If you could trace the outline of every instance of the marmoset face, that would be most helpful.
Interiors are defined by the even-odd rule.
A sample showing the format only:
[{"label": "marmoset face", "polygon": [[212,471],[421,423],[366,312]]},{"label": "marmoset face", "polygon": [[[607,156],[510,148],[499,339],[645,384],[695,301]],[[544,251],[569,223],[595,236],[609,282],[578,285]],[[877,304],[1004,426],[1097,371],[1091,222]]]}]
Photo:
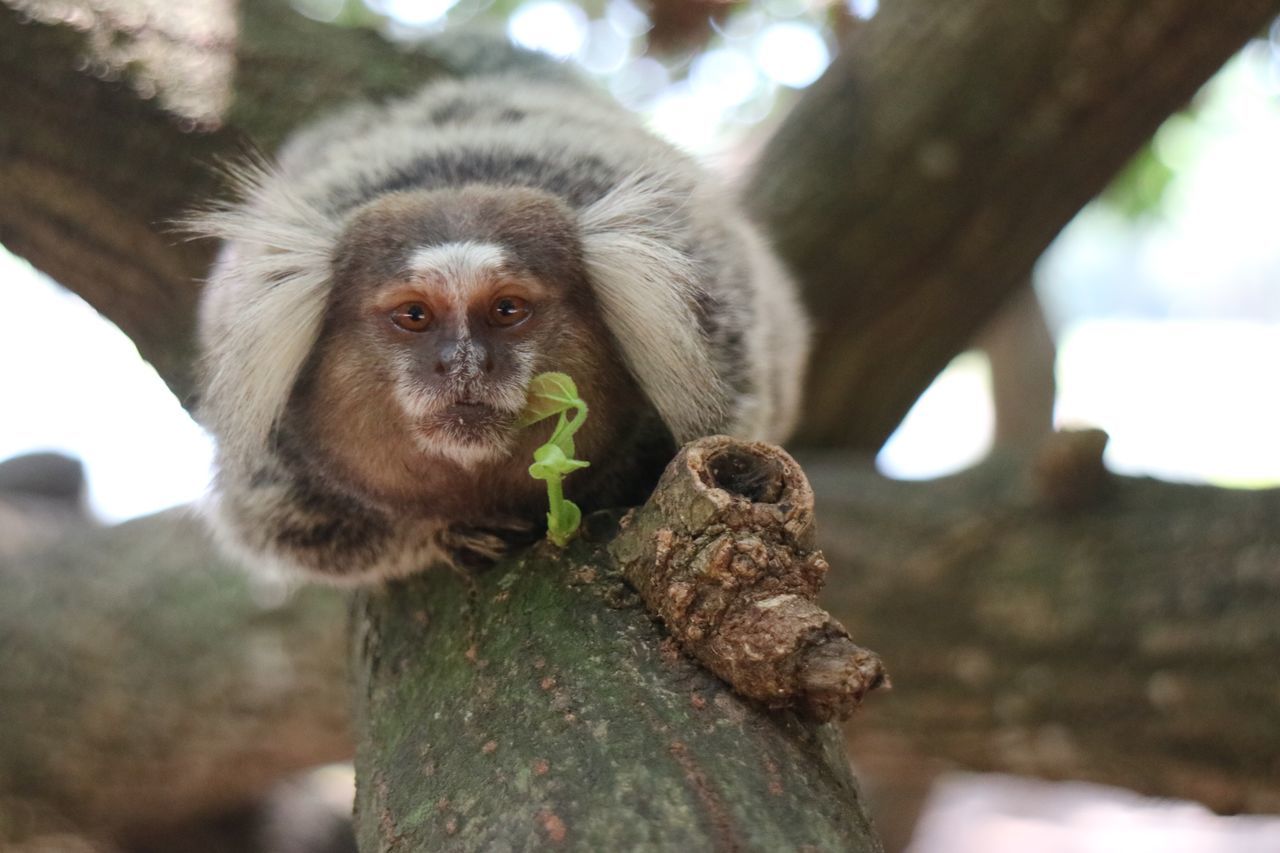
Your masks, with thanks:
[{"label": "marmoset face", "polygon": [[[407,500],[442,492],[434,481],[443,461],[467,469],[529,455],[538,442],[514,429],[532,377],[545,370],[563,370],[588,389],[618,384],[607,377],[621,373],[585,282],[579,243],[567,209],[556,199],[533,190],[473,188],[386,194],[354,213],[333,256],[334,289],[314,358],[294,392],[305,447],[356,488],[381,499]],[[511,469],[523,477],[524,464]]]},{"label": "marmoset face", "polygon": [[395,377],[395,396],[420,447],[426,452],[444,454],[464,464],[501,456],[508,448],[513,423],[526,402],[526,390],[544,340],[548,315],[555,315],[561,307],[554,289],[522,268],[499,243],[465,241],[418,248],[409,256],[402,277],[373,290],[365,301],[366,320],[383,339],[386,354]]}]

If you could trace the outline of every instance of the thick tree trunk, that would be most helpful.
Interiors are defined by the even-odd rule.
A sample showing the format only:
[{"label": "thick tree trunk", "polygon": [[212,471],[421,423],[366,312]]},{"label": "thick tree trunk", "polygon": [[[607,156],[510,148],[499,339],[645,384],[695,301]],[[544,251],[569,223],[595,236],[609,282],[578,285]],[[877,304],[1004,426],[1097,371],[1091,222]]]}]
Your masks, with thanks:
[{"label": "thick tree trunk", "polygon": [[1226,0],[1210,6],[1196,0],[1148,0],[905,2],[885,2],[874,20],[855,29],[828,73],[810,88],[772,138],[755,168],[748,199],[803,283],[820,325],[800,443],[874,450],[886,439],[933,377],[967,344],[1000,304],[1030,276],[1032,264],[1062,227],[1227,58],[1280,11],[1280,0]]}]

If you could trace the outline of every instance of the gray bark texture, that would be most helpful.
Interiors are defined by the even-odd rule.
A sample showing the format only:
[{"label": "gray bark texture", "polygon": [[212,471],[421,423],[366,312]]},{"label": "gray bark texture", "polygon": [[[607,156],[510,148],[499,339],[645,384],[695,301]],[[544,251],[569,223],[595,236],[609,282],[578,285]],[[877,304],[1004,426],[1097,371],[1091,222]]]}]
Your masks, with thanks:
[{"label": "gray bark texture", "polygon": [[[1274,659],[1276,582],[1275,497],[1123,482],[1105,510],[1086,498],[980,514],[1017,478],[992,467],[935,487],[890,485],[839,462],[818,489],[839,497],[821,509],[855,637],[885,654],[895,673],[895,700],[857,718],[971,765],[1103,778],[1153,792],[1198,796],[1222,808],[1273,805],[1274,695],[1266,702],[1254,668]],[[888,3],[784,122],[757,166],[748,197],[803,281],[820,326],[805,438],[812,443],[874,449],[922,389],[1016,287],[1046,242],[1136,149],[1242,43],[1280,9],[1280,0],[1099,0],[1077,3]],[[619,585],[600,538],[557,556],[542,549],[468,580],[440,572],[358,597],[354,605],[360,833],[367,849],[407,849],[431,839],[473,849],[503,839],[575,846],[652,841],[650,822],[717,849],[776,846],[780,838],[875,849],[829,730],[761,711],[685,660]],[[217,571],[202,534],[181,518],[161,517],[72,539],[6,565],[0,602],[0,787],[7,829],[39,812],[116,838],[251,796],[298,765],[329,760],[347,748],[336,596],[317,591],[266,606],[242,577]],[[179,240],[169,225],[219,190],[214,163],[255,145],[270,151],[292,127],[344,99],[401,93],[457,65],[449,55],[395,47],[369,33],[321,26],[269,0],[246,0],[240,18],[184,33],[154,4],[117,0],[88,4],[3,0],[0,28],[0,242],[88,300],[126,331],[179,396],[190,401],[193,309],[213,247]],[[228,71],[201,98],[181,90],[192,54]]]}]

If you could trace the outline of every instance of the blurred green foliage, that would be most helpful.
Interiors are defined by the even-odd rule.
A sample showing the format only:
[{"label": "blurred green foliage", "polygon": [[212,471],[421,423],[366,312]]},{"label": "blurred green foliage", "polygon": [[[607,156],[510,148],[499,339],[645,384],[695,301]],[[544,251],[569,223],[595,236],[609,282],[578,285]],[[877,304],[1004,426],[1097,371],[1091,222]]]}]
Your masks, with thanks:
[{"label": "blurred green foliage", "polygon": [[1159,214],[1165,195],[1176,174],[1155,152],[1153,141],[1148,141],[1138,153],[1115,177],[1099,197],[1100,202],[1130,219],[1135,220],[1155,216]]}]

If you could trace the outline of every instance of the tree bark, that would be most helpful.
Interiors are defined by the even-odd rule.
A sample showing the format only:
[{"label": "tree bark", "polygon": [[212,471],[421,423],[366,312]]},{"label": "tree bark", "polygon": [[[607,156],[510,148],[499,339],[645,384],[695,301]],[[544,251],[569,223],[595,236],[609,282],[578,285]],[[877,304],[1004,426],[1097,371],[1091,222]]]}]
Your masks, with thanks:
[{"label": "tree bark", "polygon": [[875,654],[854,644],[846,630],[815,602],[830,566],[814,545],[814,497],[797,462],[776,446],[713,435],[687,444],[669,464],[646,504],[627,514],[610,550],[622,566],[623,576],[684,650],[743,695],[774,709],[795,709],[814,721],[849,718],[868,692],[888,684],[883,665]]},{"label": "tree bark", "polygon": [[836,573],[823,600],[856,636],[883,655],[893,674],[894,690],[872,702],[847,730],[856,761],[859,747],[905,738],[926,755],[945,757],[962,767],[1117,784],[1149,794],[1198,800],[1221,812],[1280,812],[1280,713],[1275,678],[1280,642],[1280,490],[1236,491],[1119,477],[1091,503],[1060,511],[1033,496],[1026,461],[1002,457],[956,477],[931,483],[895,483],[840,457],[806,465],[820,502],[819,539]]},{"label": "tree bark", "polygon": [[1085,2],[886,2],[873,20],[855,29],[827,73],[808,90],[769,142],[755,169],[747,198],[801,280],[819,325],[800,444],[875,450],[885,441],[926,386],[1029,274],[1035,260],[1066,223],[1235,50],[1280,12],[1280,0],[1229,0],[1209,6],[1195,0],[1089,0]]},{"label": "tree bark", "polygon": [[579,543],[561,556],[545,545],[526,558],[465,579],[441,570],[357,596],[353,642],[357,677],[357,835],[363,850],[634,849],[762,850],[788,849],[879,850],[834,727],[804,724],[790,713],[770,714],[740,698],[701,666],[687,659],[626,588],[606,549]]},{"label": "tree bark", "polygon": [[61,541],[45,550],[0,556],[0,846],[55,832],[71,831],[119,841],[136,841],[175,825],[249,802],[292,773],[351,755],[344,646],[345,606],[335,592],[312,587],[287,596],[282,588],[256,582],[217,559],[202,527],[188,511],[174,511],[109,529],[65,530]]},{"label": "tree bark", "polygon": [[581,850],[684,849],[731,850],[817,849],[879,851],[835,728],[814,723],[849,714],[884,679],[880,664],[812,602],[827,566],[812,546],[813,495],[794,460],[777,448],[716,436],[690,443],[671,462],[647,504],[623,517],[618,529],[602,514],[586,528],[598,544],[561,552],[544,543],[519,562],[508,561],[475,576],[439,571],[357,596],[353,646],[357,679],[357,834],[363,849],[532,849],[545,845]]}]

